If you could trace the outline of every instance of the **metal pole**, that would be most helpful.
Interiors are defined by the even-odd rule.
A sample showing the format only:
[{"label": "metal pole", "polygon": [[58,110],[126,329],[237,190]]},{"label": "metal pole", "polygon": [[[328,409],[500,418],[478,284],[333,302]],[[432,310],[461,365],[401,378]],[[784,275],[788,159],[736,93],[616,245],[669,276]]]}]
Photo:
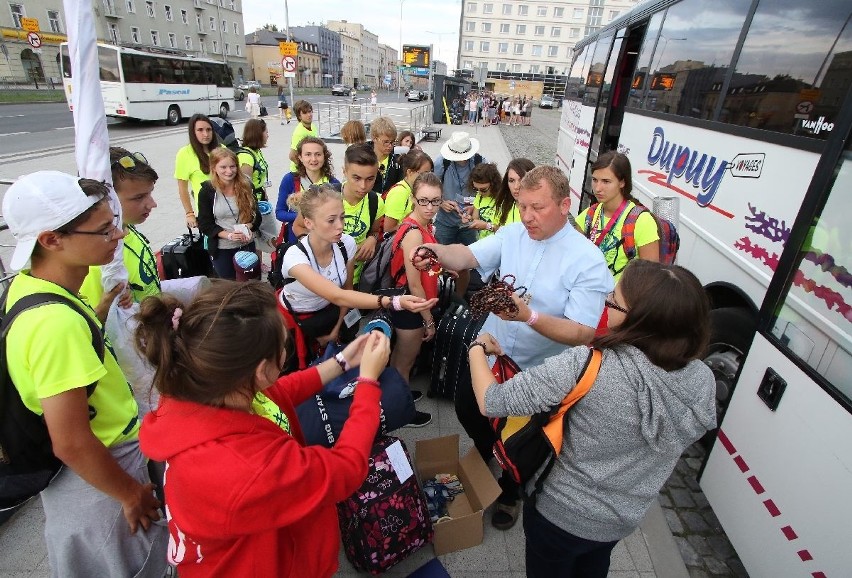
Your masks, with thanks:
[{"label": "metal pole", "polygon": [[[291,42],[291,38],[289,28],[289,16],[288,1],[284,0],[285,8],[285,29],[287,42]],[[293,84],[293,77],[288,77],[290,101],[290,107],[293,107],[295,103],[294,99]],[[297,115],[296,119],[297,123],[301,121],[300,120]],[[282,74],[284,73],[283,66],[282,67]],[[297,67],[298,70],[298,64]]]},{"label": "metal pole", "polygon": [[403,52],[402,36],[403,14],[403,5],[405,0],[400,0],[399,38],[399,49],[397,67],[397,100],[400,102],[401,98],[402,66]]}]

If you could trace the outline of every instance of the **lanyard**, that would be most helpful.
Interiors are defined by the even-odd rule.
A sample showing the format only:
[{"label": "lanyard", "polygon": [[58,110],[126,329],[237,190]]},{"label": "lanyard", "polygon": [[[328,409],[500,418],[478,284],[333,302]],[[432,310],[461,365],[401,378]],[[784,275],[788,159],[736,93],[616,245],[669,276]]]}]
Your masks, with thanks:
[{"label": "lanyard", "polygon": [[[334,252],[335,243],[331,245],[332,255],[332,262],[334,265],[340,288],[344,285],[344,281],[341,274],[340,269],[338,268],[336,256]],[[310,245],[310,237],[308,234],[307,238],[308,242],[308,246],[311,250],[308,256],[310,265],[313,269],[314,263],[316,263],[316,269],[318,273],[322,276],[322,271]],[[311,255],[315,256],[314,257],[313,262],[311,259]]]},{"label": "lanyard", "polygon": [[[130,230],[144,241],[141,255],[137,252],[125,242],[124,249],[130,251],[145,269],[147,274],[152,277],[158,289],[161,289],[159,277],[156,267],[151,268],[151,262],[156,262],[156,259],[152,252],[147,238],[131,225],[127,225]],[[140,290],[145,289],[141,287],[135,288],[134,289]],[[145,257],[150,257],[150,260],[146,260]]]},{"label": "lanyard", "polygon": [[599,218],[593,218],[592,226],[588,237],[599,247],[607,235],[608,235],[620,218],[628,203],[627,199],[624,199],[618,208],[606,227],[599,234],[598,231],[603,225],[604,213],[602,203],[598,206],[597,211],[599,211]]}]

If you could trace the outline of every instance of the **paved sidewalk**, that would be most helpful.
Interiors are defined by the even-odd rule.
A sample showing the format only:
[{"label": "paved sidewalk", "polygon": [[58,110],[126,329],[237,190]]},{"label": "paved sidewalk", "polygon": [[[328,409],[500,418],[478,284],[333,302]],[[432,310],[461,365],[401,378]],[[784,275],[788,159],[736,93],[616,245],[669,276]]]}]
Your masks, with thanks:
[{"label": "paved sidewalk", "polygon": [[[143,126],[134,137],[114,142],[131,150],[143,152],[161,176],[154,193],[159,206],[141,229],[156,248],[185,231],[173,173],[175,152],[187,142],[187,128],[184,124],[172,130],[146,131]],[[679,578],[689,575],[659,505],[655,504],[639,529],[617,545],[613,553],[610,576],[614,578]],[[524,540],[520,521],[511,531],[503,532],[490,527],[490,510],[486,514],[485,539],[482,545],[440,557],[440,561],[454,578],[519,578],[524,576]],[[0,577],[45,577],[49,575],[43,536],[44,517],[39,500],[34,500],[0,528]],[[421,429],[403,429],[396,432],[413,452],[416,440],[458,433],[462,440],[462,453],[472,446],[456,419],[452,403],[442,400],[424,398],[418,404],[419,409],[433,413],[433,423]],[[503,131],[535,131],[536,120],[558,124],[558,112],[535,110],[533,117],[534,127],[471,127],[469,131],[481,141],[481,151],[502,173],[511,157]],[[49,166],[61,170],[76,172],[72,150],[1,157],[0,178],[12,178]],[[294,124],[280,125],[275,117],[268,117],[271,144],[263,151],[270,164],[270,174],[274,184],[269,197],[277,197],[277,182],[287,169],[287,151]],[[387,576],[404,577],[435,556],[432,548],[427,546],[389,572]],[[441,145],[453,131],[468,130],[465,126],[442,126],[441,139],[436,143],[420,143],[424,150],[434,158],[438,156]],[[342,175],[343,145],[331,143],[335,174]],[[359,576],[341,553],[340,576]],[[413,386],[425,390],[425,376],[414,380]],[[0,247],[0,254],[7,263],[12,249]],[[11,235],[0,232],[0,243],[11,243]],[[232,119],[238,134],[242,133],[242,120]],[[555,147],[555,134],[551,146]]]}]

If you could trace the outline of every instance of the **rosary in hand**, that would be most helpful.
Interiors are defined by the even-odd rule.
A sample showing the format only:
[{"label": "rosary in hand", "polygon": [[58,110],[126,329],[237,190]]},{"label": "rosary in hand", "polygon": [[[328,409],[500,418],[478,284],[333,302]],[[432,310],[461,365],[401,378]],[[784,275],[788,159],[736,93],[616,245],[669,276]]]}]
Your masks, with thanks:
[{"label": "rosary in hand", "polygon": [[435,252],[432,250],[424,246],[419,246],[413,255],[427,261],[426,264],[419,266],[414,266],[421,271],[428,271],[429,276],[438,276],[443,270]]},{"label": "rosary in hand", "polygon": [[469,303],[471,311],[475,316],[485,315],[490,312],[497,315],[505,314],[513,319],[520,312],[511,295],[517,291],[521,297],[528,301],[527,287],[516,288],[512,285],[516,282],[515,276],[510,274],[493,281],[472,295]]}]

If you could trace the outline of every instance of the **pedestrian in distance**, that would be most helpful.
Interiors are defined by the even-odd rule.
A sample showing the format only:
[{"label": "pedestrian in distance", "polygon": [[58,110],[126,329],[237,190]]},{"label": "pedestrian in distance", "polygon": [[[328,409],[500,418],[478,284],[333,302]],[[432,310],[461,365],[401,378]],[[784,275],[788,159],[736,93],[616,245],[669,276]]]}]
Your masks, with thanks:
[{"label": "pedestrian in distance", "polygon": [[[135,342],[156,370],[155,385],[162,397],[159,408],[145,417],[141,439],[146,456],[169,463],[164,490],[169,510],[168,529],[171,535],[170,558],[181,578],[223,576],[330,577],[337,571],[340,537],[335,504],[351,495],[367,476],[370,451],[378,429],[381,392],[377,378],[386,366],[390,348],[388,339],[378,331],[358,338],[338,356],[302,371],[279,377],[291,345],[278,313],[272,288],[266,283],[216,280],[189,304],[166,295],[143,302]],[[313,396],[350,366],[360,368],[350,414],[334,447],[306,446],[295,407]],[[88,574],[92,576],[126,576],[126,572]]]},{"label": "pedestrian in distance", "polygon": [[210,152],[219,146],[218,137],[209,118],[202,114],[195,114],[189,119],[188,124],[189,143],[180,149],[176,154],[174,176],[177,181],[179,198],[185,211],[185,218],[187,227],[193,228],[197,227],[196,213],[198,205],[198,197],[202,183],[210,179]]},{"label": "pedestrian in distance", "polygon": [[291,114],[289,104],[284,93],[283,86],[279,85],[278,88],[278,105],[279,113],[278,118],[284,126],[286,118],[286,124],[289,124],[291,119]]},{"label": "pedestrian in distance", "polygon": [[[10,284],[6,298],[7,310],[29,295],[49,292],[74,304],[50,303],[21,312],[4,338],[9,376],[28,410],[43,417],[54,454],[65,465],[40,494],[45,515],[45,536],[51,575],[64,577],[119,576],[162,577],[166,569],[167,536],[159,521],[161,503],[157,498],[138,442],[139,409],[125,377],[100,330],[95,336],[92,328],[101,326],[93,311],[77,294],[91,266],[110,264],[124,232],[107,200],[107,184],[54,171],[39,171],[19,178],[3,195],[2,213],[17,243],[9,266],[20,272]],[[100,353],[92,340],[100,340]]]},{"label": "pedestrian in distance", "polygon": [[256,87],[252,86],[249,90],[249,92],[246,98],[246,112],[248,112],[251,118],[258,118],[260,114],[260,96],[257,92]]},{"label": "pedestrian in distance", "polygon": [[[638,260],[629,264],[614,291],[607,299],[609,334],[595,339],[590,346],[603,351],[602,362],[591,389],[568,411],[562,450],[535,500],[524,501],[523,522],[526,545],[526,575],[532,578],[571,577],[605,578],[608,574],[612,549],[641,523],[684,450],[716,425],[715,384],[713,374],[702,360],[709,338],[709,300],[699,280],[685,268]],[[586,345],[572,347],[527,369],[501,384],[495,383],[486,356],[502,354],[504,344],[485,332],[472,343],[469,355],[473,386],[480,411],[488,417],[531,415],[557,406],[576,385],[592,352]]]}]

